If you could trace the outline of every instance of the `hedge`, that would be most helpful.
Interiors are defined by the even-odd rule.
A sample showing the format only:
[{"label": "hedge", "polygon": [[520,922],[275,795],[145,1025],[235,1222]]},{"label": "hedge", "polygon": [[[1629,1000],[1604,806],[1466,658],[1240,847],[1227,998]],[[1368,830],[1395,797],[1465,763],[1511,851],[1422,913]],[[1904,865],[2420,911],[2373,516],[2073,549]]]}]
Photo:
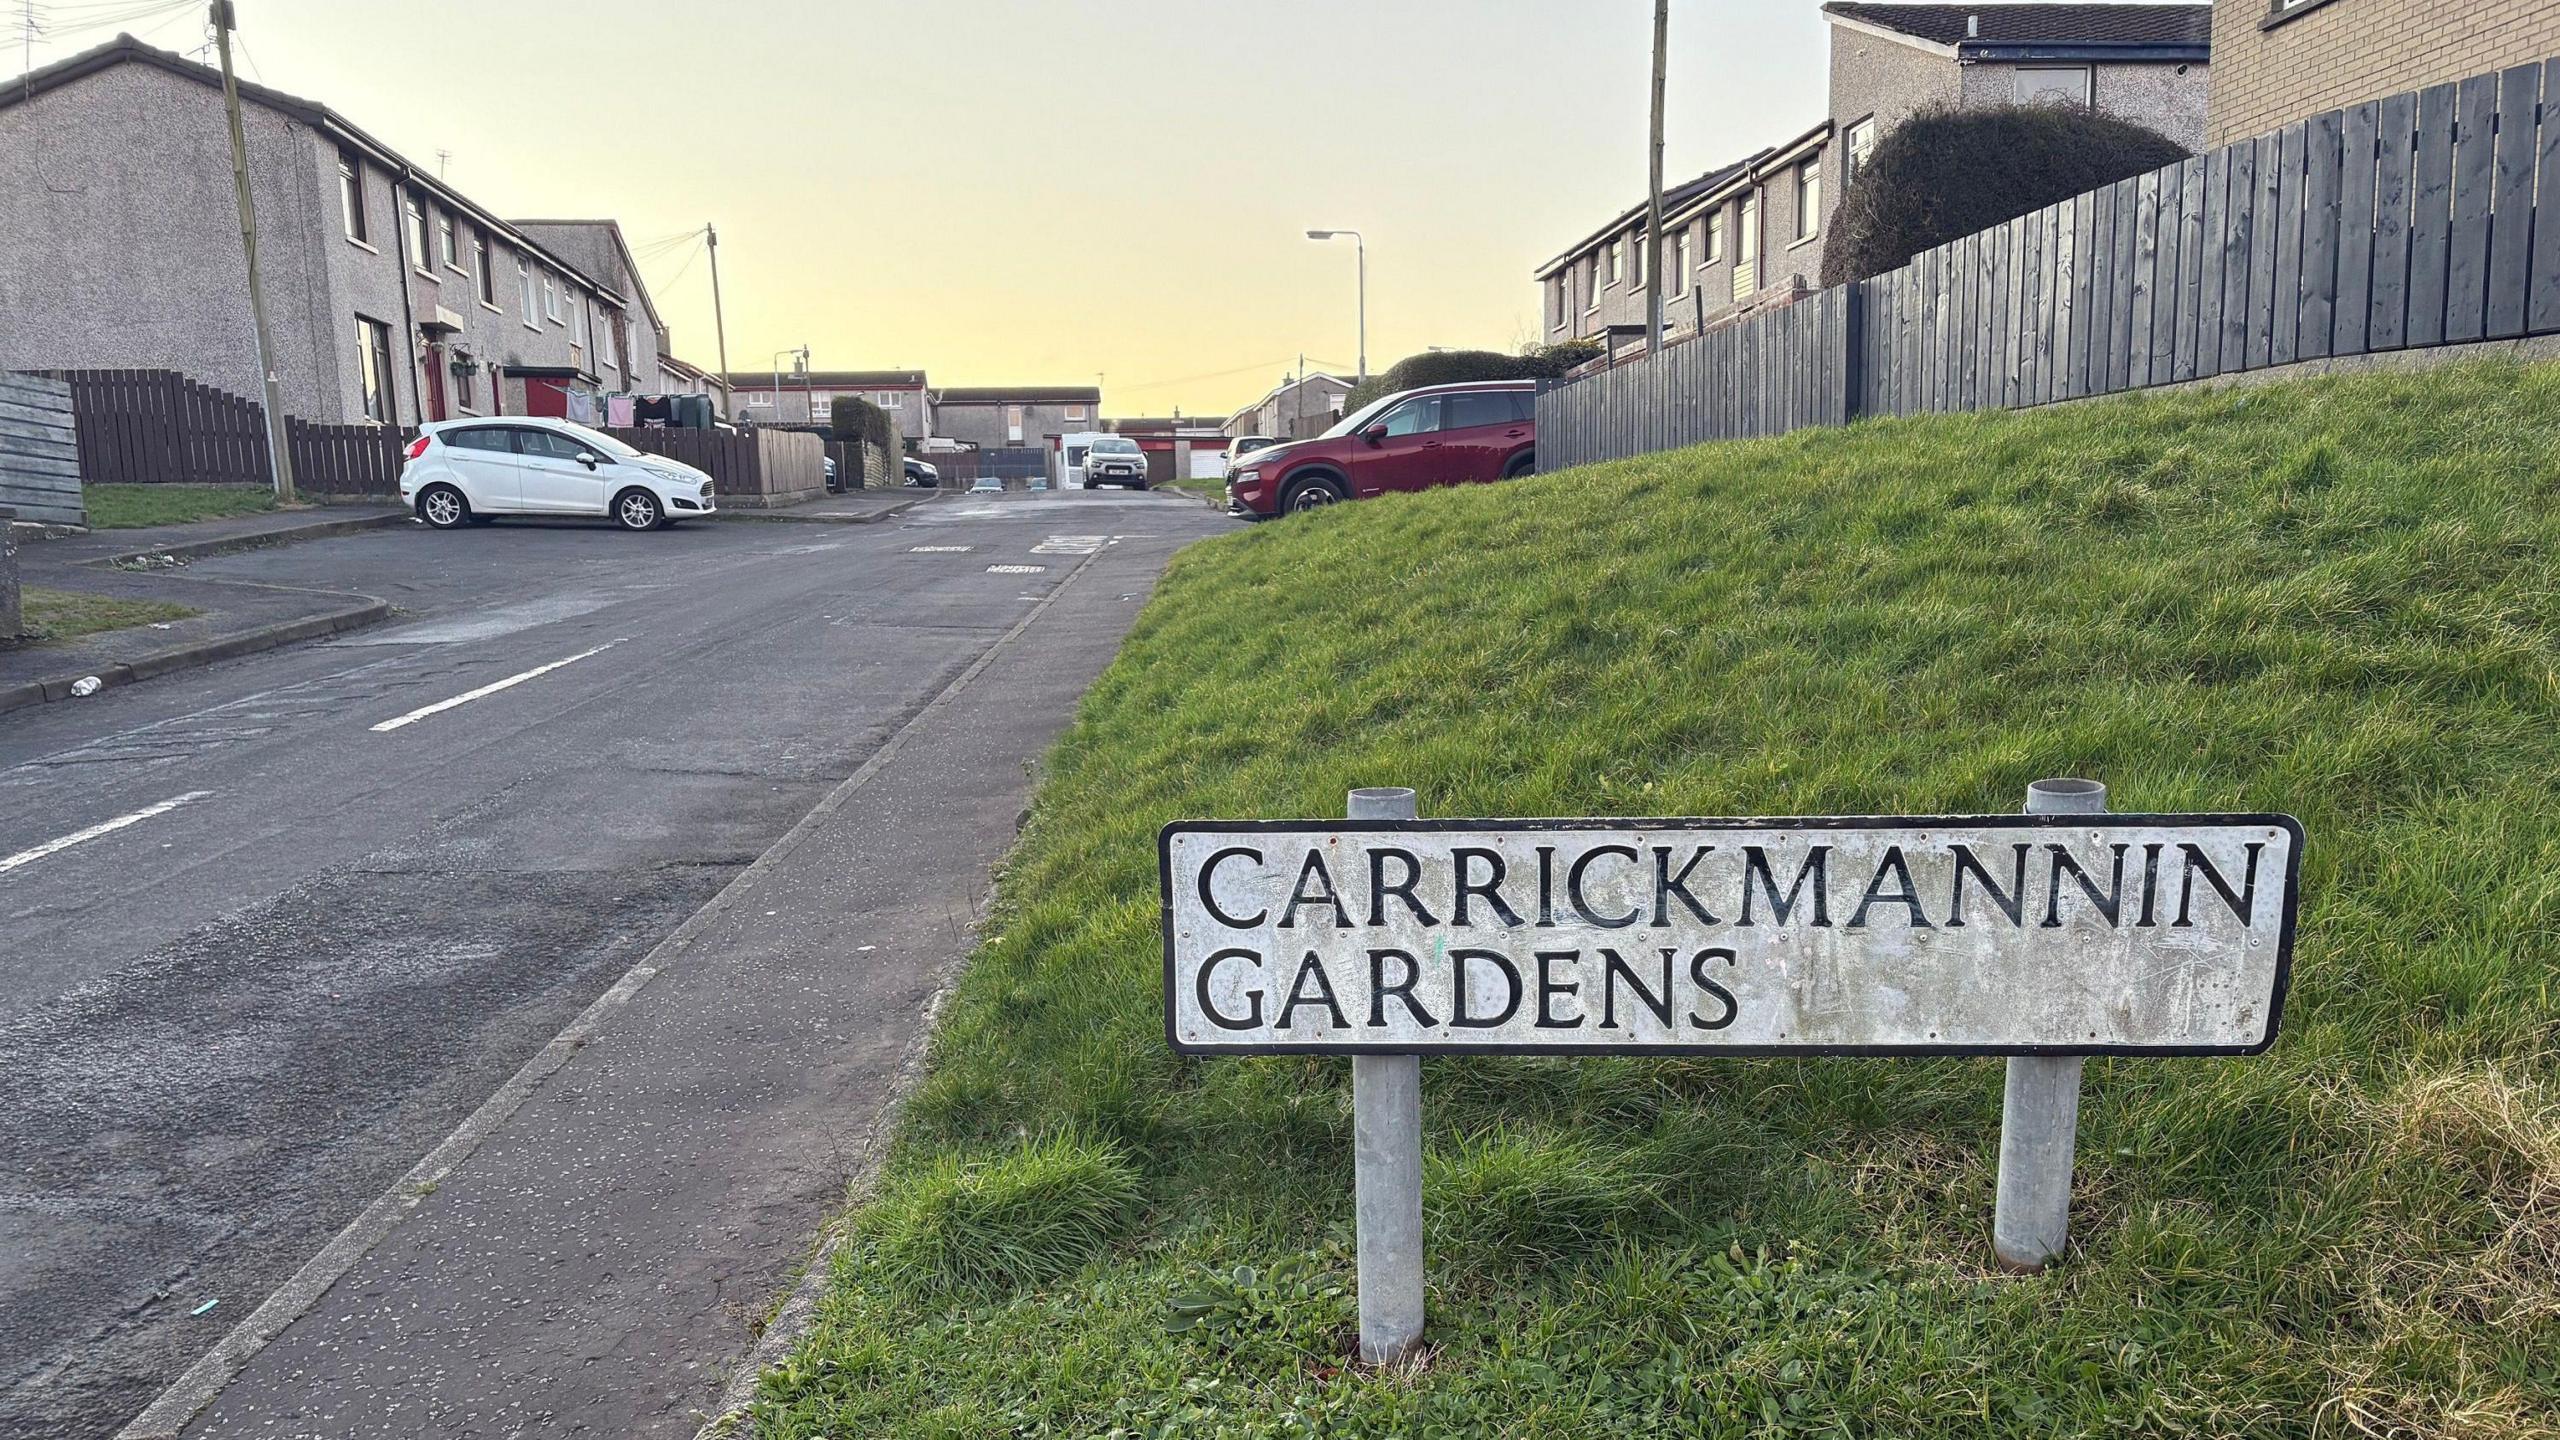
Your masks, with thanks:
[{"label": "hedge", "polygon": [[1821,283],[1829,287],[1896,269],[1923,251],[2124,178],[2149,172],[2184,158],[2190,153],[2163,135],[2121,119],[2069,105],[2015,105],[1959,111],[1935,107],[1916,114],[1882,136],[1841,199],[1824,256]]}]

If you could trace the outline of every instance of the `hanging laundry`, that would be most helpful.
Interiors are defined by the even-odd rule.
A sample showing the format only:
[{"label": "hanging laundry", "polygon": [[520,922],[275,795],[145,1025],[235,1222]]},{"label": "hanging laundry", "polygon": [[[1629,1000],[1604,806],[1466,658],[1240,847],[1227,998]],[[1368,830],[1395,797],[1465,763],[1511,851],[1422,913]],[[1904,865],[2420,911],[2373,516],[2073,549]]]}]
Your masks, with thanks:
[{"label": "hanging laundry", "polygon": [[637,424],[644,426],[666,427],[673,422],[673,410],[669,398],[662,396],[645,396],[638,399],[635,406],[635,419]]},{"label": "hanging laundry", "polygon": [[566,418],[574,423],[594,425],[599,417],[597,398],[591,391],[571,390],[566,393]]},{"label": "hanging laundry", "polygon": [[635,397],[630,395],[615,395],[607,399],[607,425],[615,427],[632,427],[635,423]]}]

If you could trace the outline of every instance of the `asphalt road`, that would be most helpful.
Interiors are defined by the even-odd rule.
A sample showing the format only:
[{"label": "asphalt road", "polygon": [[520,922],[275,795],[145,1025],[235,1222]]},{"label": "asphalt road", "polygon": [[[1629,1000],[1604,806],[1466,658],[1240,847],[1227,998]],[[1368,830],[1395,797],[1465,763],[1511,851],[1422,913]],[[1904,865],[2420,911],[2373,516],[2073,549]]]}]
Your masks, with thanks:
[{"label": "asphalt road", "polygon": [[[0,1084],[11,1118],[0,1130],[0,1435],[111,1435],[467,1116],[643,955],[709,900],[1099,550],[1075,607],[1035,620],[1010,645],[1067,647],[1098,667],[1170,551],[1227,523],[1196,504],[1157,495],[1070,494],[950,498],[876,526],[716,523],[639,536],[583,526],[519,524],[445,535],[404,528],[197,563],[194,573],[358,590],[404,607],[397,624],[0,718]],[[975,770],[1020,769],[1073,702],[1054,669],[1017,703],[1040,713],[975,743]],[[895,791],[875,817],[869,867],[896,865]],[[974,705],[1007,706],[1000,665],[985,672]],[[957,894],[982,888],[983,874],[940,877]]]}]

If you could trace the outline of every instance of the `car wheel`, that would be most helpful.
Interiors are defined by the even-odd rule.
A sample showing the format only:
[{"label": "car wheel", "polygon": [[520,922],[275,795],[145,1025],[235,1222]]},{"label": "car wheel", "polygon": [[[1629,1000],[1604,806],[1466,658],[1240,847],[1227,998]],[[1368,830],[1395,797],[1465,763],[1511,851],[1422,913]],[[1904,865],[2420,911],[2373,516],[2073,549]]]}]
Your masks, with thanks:
[{"label": "car wheel", "polygon": [[632,531],[645,531],[657,528],[665,518],[663,509],[655,496],[647,490],[632,488],[624,491],[615,498],[612,509],[613,518],[620,527]]},{"label": "car wheel", "polygon": [[444,529],[457,528],[475,519],[466,498],[456,487],[448,484],[434,484],[420,494],[416,503],[417,512],[422,521],[433,528]]},{"label": "car wheel", "polygon": [[1296,482],[1283,494],[1282,509],[1284,513],[1299,513],[1338,503],[1345,498],[1333,482],[1323,479],[1310,479]]},{"label": "car wheel", "polygon": [[1524,453],[1513,460],[1505,467],[1502,478],[1506,480],[1520,478],[1533,473],[1535,469],[1535,459],[1533,453]]},{"label": "car wheel", "polygon": [[1096,488],[1096,482],[1088,478],[1080,481],[1080,488],[1087,490],[1091,490]]}]

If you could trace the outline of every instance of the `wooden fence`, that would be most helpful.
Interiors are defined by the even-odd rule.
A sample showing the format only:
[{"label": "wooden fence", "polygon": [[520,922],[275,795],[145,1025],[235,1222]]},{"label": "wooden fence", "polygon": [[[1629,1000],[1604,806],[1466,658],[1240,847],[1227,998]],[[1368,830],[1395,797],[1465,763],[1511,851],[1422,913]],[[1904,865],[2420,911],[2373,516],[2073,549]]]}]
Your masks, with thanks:
[{"label": "wooden fence", "polygon": [[[263,405],[166,370],[76,370],[52,372],[69,386],[78,439],[80,477],[89,484],[271,484]],[[371,424],[328,425],[286,416],[289,452],[299,493],[315,496],[395,496],[407,435],[395,427]]]},{"label": "wooden fence", "polygon": [[2560,61],[2526,65],[2336,110],[2080,196],[1920,254],[1905,267],[1706,334],[1541,395],[1538,408],[1542,468],[1859,417],[2021,407],[2339,356],[2560,333],[2560,223],[2536,225],[2539,201],[2560,202]]},{"label": "wooden fence", "polygon": [[43,376],[0,373],[0,507],[13,511],[17,520],[75,525],[86,523],[69,386],[63,382]]}]

